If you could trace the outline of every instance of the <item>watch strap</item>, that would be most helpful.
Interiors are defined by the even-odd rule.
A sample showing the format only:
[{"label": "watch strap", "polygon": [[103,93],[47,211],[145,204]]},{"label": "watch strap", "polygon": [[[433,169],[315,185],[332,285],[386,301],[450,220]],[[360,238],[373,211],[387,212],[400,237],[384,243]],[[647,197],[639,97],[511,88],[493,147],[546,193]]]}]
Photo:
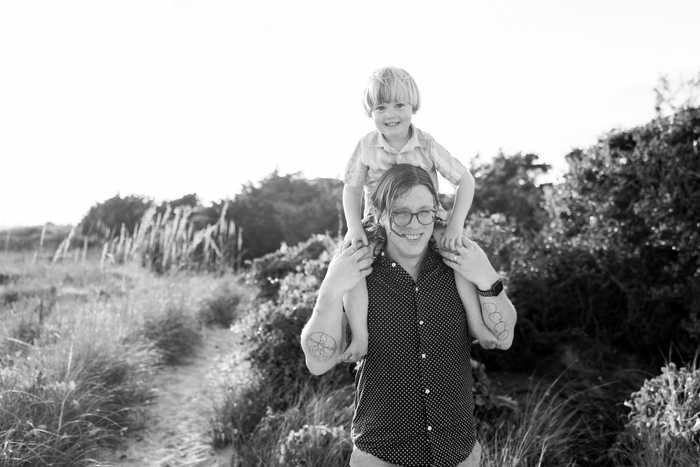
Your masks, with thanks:
[{"label": "watch strap", "polygon": [[482,290],[477,287],[477,292],[480,296],[487,297],[494,297],[499,295],[503,289],[503,283],[502,279],[498,279],[490,288],[486,290]]}]

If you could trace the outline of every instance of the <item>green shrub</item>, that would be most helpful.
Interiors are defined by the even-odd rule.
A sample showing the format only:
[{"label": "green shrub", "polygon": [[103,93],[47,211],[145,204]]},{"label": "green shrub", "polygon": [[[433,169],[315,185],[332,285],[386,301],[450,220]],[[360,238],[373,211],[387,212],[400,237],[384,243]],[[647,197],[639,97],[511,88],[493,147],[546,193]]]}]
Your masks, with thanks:
[{"label": "green shrub", "polygon": [[[275,411],[269,406],[259,419],[255,429],[244,436],[239,437],[234,441],[235,460],[232,465],[248,466],[252,465],[277,466],[298,465],[293,463],[301,459],[306,460],[308,466],[346,466],[352,447],[349,437],[349,430],[353,412],[354,385],[348,385],[335,389],[328,386],[316,386],[308,385],[303,387],[296,401],[285,410]],[[327,441],[327,452],[318,452],[317,447]],[[296,443],[301,439],[317,443],[302,446]],[[244,406],[255,407],[258,401],[255,399]],[[312,426],[317,427],[334,427],[327,432],[322,428],[308,429]],[[252,393],[248,393],[248,397],[257,397]]]},{"label": "green shrub", "polygon": [[630,400],[625,401],[625,406],[630,408],[628,427],[641,436],[644,432],[653,431],[658,432],[662,440],[669,440],[673,438],[680,438],[695,442],[700,448],[700,368],[690,369],[682,366],[679,370],[673,362],[661,368],[661,375],[645,381],[640,390],[632,394]]},{"label": "green shrub", "polygon": [[252,283],[259,288],[259,299],[276,299],[281,280],[289,274],[303,271],[307,261],[316,260],[324,256],[326,264],[329,260],[328,255],[335,249],[335,240],[326,235],[314,235],[308,240],[292,247],[283,246],[278,250],[255,259],[252,263],[251,271],[249,276]]},{"label": "green shrub", "polygon": [[645,380],[641,388],[630,395],[629,399],[623,404],[630,409],[625,431],[619,434],[611,455],[618,464],[648,467],[659,465],[670,466],[679,466],[693,465],[700,457],[700,368],[695,367],[691,368],[682,367],[678,369],[674,363],[669,363],[661,368],[661,374],[653,378]]},{"label": "green shrub", "polygon": [[154,343],[161,355],[162,361],[166,364],[182,364],[193,355],[201,340],[201,335],[198,331],[195,319],[188,315],[183,308],[176,306],[169,306],[164,313],[147,319],[144,323],[144,336]]},{"label": "green shrub", "polygon": [[282,410],[297,399],[302,388],[309,382],[314,386],[331,383],[338,387],[354,381],[351,364],[338,365],[327,373],[318,377],[312,376],[306,366],[300,340],[301,331],[311,315],[316,299],[319,280],[314,276],[303,273],[296,273],[285,277],[281,282],[279,303],[268,301],[260,303],[255,311],[249,317],[250,321],[246,323],[247,333],[245,337],[250,348],[248,359],[269,385],[279,389],[279,395],[273,403],[273,409]]},{"label": "green shrub", "polygon": [[218,325],[225,328],[230,326],[237,318],[239,314],[238,308],[242,298],[240,291],[233,290],[227,285],[216,290],[213,296],[205,301],[199,310],[197,315],[200,322],[207,326]]},{"label": "green shrub", "polygon": [[301,428],[290,432],[280,447],[279,454],[279,465],[300,467],[316,465],[331,466],[344,466],[348,462],[353,446],[349,432],[342,427],[330,427],[323,425],[305,425]]}]

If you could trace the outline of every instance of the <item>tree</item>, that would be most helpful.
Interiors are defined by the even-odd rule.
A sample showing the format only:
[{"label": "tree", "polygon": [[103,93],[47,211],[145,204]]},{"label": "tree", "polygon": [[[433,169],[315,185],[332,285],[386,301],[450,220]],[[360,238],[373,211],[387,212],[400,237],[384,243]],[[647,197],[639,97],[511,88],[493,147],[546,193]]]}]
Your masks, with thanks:
[{"label": "tree", "polygon": [[666,75],[660,77],[657,85],[654,89],[655,99],[655,110],[658,117],[662,117],[672,115],[682,110],[700,106],[700,71],[695,76],[689,79],[680,78],[673,80]]},{"label": "tree", "polygon": [[544,193],[542,187],[537,185],[537,178],[547,173],[552,166],[537,162],[538,155],[529,153],[524,155],[520,153],[508,156],[501,152],[489,163],[473,164],[471,169],[476,182],[475,195],[472,210],[485,212],[491,214],[500,213],[515,221],[519,233],[538,232],[548,217],[544,206]]},{"label": "tree", "polygon": [[157,209],[157,213],[164,213],[169,205],[171,209],[175,209],[177,207],[189,207],[194,208],[199,206],[199,199],[196,193],[191,193],[183,196],[174,200],[168,201],[163,201]]},{"label": "tree", "polygon": [[659,117],[647,124],[630,130],[612,131],[591,148],[573,151],[566,157],[570,167],[565,184],[559,188],[558,203],[565,207],[557,220],[569,242],[585,247],[596,260],[596,266],[604,276],[615,284],[619,295],[623,300],[623,309],[618,312],[609,307],[605,314],[616,315],[620,325],[619,342],[631,348],[647,350],[650,354],[667,351],[673,341],[687,358],[696,350],[700,336],[700,108],[688,108],[668,117]]},{"label": "tree", "polygon": [[235,223],[243,229],[243,248],[247,259],[254,258],[277,249],[281,243],[295,244],[307,239],[311,234],[329,232],[337,235],[339,228],[339,215],[341,192],[341,182],[334,179],[321,179],[307,180],[298,173],[282,175],[275,171],[256,185],[247,183],[231,205],[230,215]]},{"label": "tree", "polygon": [[105,237],[113,237],[119,234],[122,225],[124,225],[128,234],[132,233],[134,228],[148,208],[152,206],[152,201],[144,197],[135,195],[130,195],[123,198],[118,194],[111,198],[93,205],[81,221],[80,225],[81,232],[85,235],[97,235]]}]

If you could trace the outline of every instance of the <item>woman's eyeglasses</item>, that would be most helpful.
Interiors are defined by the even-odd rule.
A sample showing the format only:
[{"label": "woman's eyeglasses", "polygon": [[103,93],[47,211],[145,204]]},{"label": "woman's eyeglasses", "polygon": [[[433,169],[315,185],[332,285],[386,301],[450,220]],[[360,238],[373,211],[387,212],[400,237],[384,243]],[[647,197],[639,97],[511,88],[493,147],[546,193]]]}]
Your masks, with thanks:
[{"label": "woman's eyeglasses", "polygon": [[396,225],[402,227],[408,226],[412,221],[414,215],[421,225],[429,225],[435,221],[436,210],[422,210],[417,212],[402,211],[392,212],[390,215],[391,222]]}]

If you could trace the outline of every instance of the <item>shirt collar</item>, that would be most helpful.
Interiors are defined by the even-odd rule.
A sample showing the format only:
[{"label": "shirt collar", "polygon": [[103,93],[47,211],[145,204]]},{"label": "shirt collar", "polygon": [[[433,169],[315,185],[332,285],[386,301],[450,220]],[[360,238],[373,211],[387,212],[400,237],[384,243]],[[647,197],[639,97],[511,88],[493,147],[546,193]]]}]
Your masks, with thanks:
[{"label": "shirt collar", "polygon": [[[421,263],[418,276],[418,282],[432,274],[436,270],[442,267],[446,267],[442,261],[442,259],[435,249],[434,240],[431,239],[426,254]],[[407,274],[400,265],[388,256],[382,248],[375,261],[375,266],[388,272],[396,272],[400,271],[404,274]]]},{"label": "shirt collar", "polygon": [[408,150],[412,150],[421,147],[417,134],[416,128],[411,124],[409,128],[410,135],[409,139],[402,149],[399,151],[392,147],[384,137],[382,133],[378,130],[376,130],[377,137],[377,141],[376,146],[383,149],[388,152],[396,153],[400,153]]}]

